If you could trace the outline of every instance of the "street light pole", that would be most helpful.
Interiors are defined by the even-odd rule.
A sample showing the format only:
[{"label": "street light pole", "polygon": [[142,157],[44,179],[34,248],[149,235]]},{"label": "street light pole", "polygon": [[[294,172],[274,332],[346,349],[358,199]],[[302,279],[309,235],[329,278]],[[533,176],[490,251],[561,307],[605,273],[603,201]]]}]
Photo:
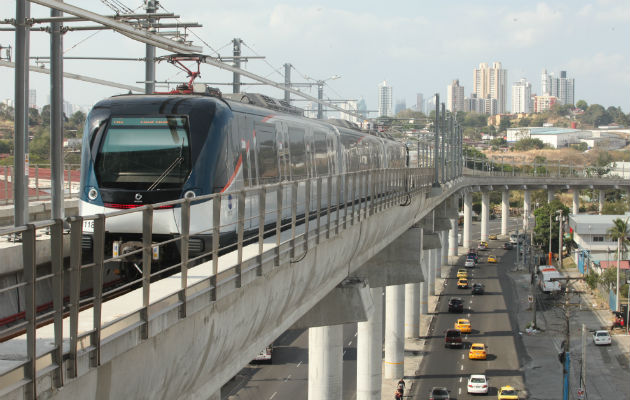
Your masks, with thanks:
[{"label": "street light pole", "polygon": [[552,215],[550,211],[549,216],[549,246],[548,259],[549,265],[552,265]]},{"label": "street light pole", "polygon": [[558,217],[559,225],[559,253],[558,257],[559,257],[558,261],[558,265],[560,269],[562,268],[563,264],[562,258],[563,238],[562,239],[563,231],[563,215],[561,210],[559,210],[560,212]]}]

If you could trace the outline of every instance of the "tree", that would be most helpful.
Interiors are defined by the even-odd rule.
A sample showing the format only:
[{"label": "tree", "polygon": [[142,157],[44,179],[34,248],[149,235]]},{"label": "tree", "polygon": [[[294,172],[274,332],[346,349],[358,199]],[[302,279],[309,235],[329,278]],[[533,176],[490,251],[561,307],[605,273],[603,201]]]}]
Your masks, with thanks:
[{"label": "tree", "polygon": [[532,123],[532,118],[528,117],[524,117],[518,120],[518,127],[530,127]]},{"label": "tree", "polygon": [[507,141],[502,137],[498,137],[500,138],[497,138],[490,140],[489,144],[494,147],[504,147],[507,145]]},{"label": "tree", "polygon": [[506,132],[507,128],[511,127],[510,126],[510,120],[507,118],[501,118],[499,126],[498,132]]},{"label": "tree", "polygon": [[582,121],[593,126],[607,125],[611,123],[613,119],[608,113],[604,107],[598,104],[590,105],[581,117]]},{"label": "tree", "polygon": [[[551,232],[551,251],[557,254],[558,248],[559,223],[556,219],[557,211],[561,209],[563,217],[569,215],[569,208],[563,204],[560,200],[554,199],[552,202],[548,203],[541,207],[537,208],[534,212],[535,217],[534,242],[538,245],[540,245],[544,252],[549,248],[549,236]],[[551,231],[549,223],[550,217],[552,217],[551,226]]]},{"label": "tree", "polygon": [[603,206],[602,213],[604,215],[622,215],[629,210],[628,209],[625,201],[621,200],[617,201],[606,201]]},{"label": "tree", "polygon": [[619,311],[619,294],[620,272],[620,263],[622,255],[627,251],[626,245],[628,242],[630,235],[630,228],[628,223],[630,218],[629,216],[625,221],[620,218],[613,220],[613,226],[607,230],[607,234],[614,240],[617,240],[617,257],[616,280],[616,307],[615,311]]},{"label": "tree", "polygon": [[539,139],[525,138],[516,142],[514,146],[514,150],[517,151],[527,151],[533,149],[541,149],[544,147],[544,143]]},{"label": "tree", "polygon": [[576,108],[578,108],[584,111],[586,111],[588,108],[588,103],[584,100],[578,100],[578,101],[576,104]]}]

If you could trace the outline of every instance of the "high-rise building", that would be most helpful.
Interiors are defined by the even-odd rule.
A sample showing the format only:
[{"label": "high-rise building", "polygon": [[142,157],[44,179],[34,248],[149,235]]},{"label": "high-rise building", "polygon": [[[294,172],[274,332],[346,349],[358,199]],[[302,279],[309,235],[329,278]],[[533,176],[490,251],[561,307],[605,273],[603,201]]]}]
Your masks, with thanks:
[{"label": "high-rise building", "polygon": [[395,112],[395,114],[397,114],[402,111],[406,110],[406,102],[404,99],[400,99],[396,101]]},{"label": "high-rise building", "polygon": [[539,113],[551,109],[556,102],[557,104],[557,97],[549,95],[543,95],[539,96],[535,96],[534,101],[534,113]]},{"label": "high-rise building", "polygon": [[459,86],[459,79],[454,79],[451,84],[447,86],[447,98],[446,109],[451,112],[464,111],[465,108],[464,103],[464,86]]},{"label": "high-rise building", "polygon": [[393,88],[388,85],[386,81],[384,81],[378,85],[378,116],[385,116],[392,117],[394,116],[393,107]]},{"label": "high-rise building", "polygon": [[531,85],[524,77],[519,81],[514,83],[512,87],[512,113],[531,113],[530,101],[531,103]]},{"label": "high-rise building", "polygon": [[[348,100],[350,101],[343,102],[339,104],[340,107],[345,110],[351,111],[357,113],[358,111],[358,102],[355,100]],[[359,124],[363,121],[361,120],[355,116],[345,113],[341,112],[343,113],[340,113],[340,118],[348,121],[354,123]]]},{"label": "high-rise building", "polygon": [[36,94],[36,90],[34,89],[29,89],[28,107],[31,108],[37,108]]},{"label": "high-rise building", "polygon": [[474,70],[473,81],[473,94],[474,92],[478,99],[487,99],[489,95],[491,99],[495,99],[497,104],[496,112],[501,114],[506,112],[507,96],[507,70],[503,69],[500,62],[494,62],[490,68],[488,63],[480,63],[479,68]]},{"label": "high-rise building", "polygon": [[573,78],[567,78],[566,71],[560,71],[560,78],[555,78],[553,73],[547,74],[547,70],[543,70],[541,81],[542,89],[542,94],[557,97],[557,103],[564,105],[569,104],[571,105],[575,104],[574,97],[574,91],[575,83]]},{"label": "high-rise building", "polygon": [[425,112],[424,103],[423,93],[417,93],[416,98],[416,110],[423,113]]}]

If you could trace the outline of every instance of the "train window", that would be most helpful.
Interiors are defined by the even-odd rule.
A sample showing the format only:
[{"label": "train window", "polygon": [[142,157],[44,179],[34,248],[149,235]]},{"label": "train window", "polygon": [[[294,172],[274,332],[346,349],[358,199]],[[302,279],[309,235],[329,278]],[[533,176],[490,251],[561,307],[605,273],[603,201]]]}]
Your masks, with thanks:
[{"label": "train window", "polygon": [[314,131],[314,154],[315,164],[318,176],[325,176],[329,174],[328,157],[328,150],[326,138],[326,133],[322,131]]},{"label": "train window", "polygon": [[95,173],[101,187],[112,187],[136,190],[152,190],[170,188],[180,188],[188,177],[191,169],[190,161],[188,121],[186,117],[145,117],[141,118],[131,117],[113,117],[102,141],[101,147],[95,161]]},{"label": "train window", "polygon": [[278,180],[278,163],[276,151],[276,136],[274,126],[270,124],[256,123],[254,127],[256,134],[256,139],[257,155],[260,167],[259,171],[260,183],[265,184],[276,183]]},{"label": "train window", "polygon": [[290,126],[288,128],[289,144],[292,178],[294,179],[302,179],[306,177],[306,160],[305,143],[304,139],[306,130]]}]

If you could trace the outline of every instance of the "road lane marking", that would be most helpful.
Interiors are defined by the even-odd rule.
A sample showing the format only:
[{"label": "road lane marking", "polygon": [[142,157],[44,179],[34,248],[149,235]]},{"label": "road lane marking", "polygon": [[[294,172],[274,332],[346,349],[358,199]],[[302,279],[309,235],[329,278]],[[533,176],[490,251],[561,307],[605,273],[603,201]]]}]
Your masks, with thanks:
[{"label": "road lane marking", "polygon": [[354,337],[357,337],[358,332],[355,332]]},{"label": "road lane marking", "polygon": [[464,359],[464,354],[463,355],[462,353],[461,358]]},{"label": "road lane marking", "polygon": [[463,377],[460,377],[459,382],[461,383],[463,379]]},{"label": "road lane marking", "polygon": [[302,361],[301,361],[297,364],[297,368],[299,368],[302,363]]},{"label": "road lane marking", "polygon": [[352,342],[351,340],[348,344],[349,347],[352,343]]},{"label": "road lane marking", "polygon": [[460,368],[460,370],[463,370],[464,366],[463,367],[463,363]]},{"label": "road lane marking", "polygon": [[462,393],[461,386],[458,390],[458,395],[461,395],[461,391]]},{"label": "road lane marking", "polygon": [[286,381],[287,383],[288,379],[289,381],[292,375],[290,373],[284,380],[285,383]]},{"label": "road lane marking", "polygon": [[277,392],[275,392],[270,396],[269,400],[273,399],[277,394]]},{"label": "road lane marking", "polygon": [[344,357],[346,353],[346,352],[345,350],[343,353]]}]

